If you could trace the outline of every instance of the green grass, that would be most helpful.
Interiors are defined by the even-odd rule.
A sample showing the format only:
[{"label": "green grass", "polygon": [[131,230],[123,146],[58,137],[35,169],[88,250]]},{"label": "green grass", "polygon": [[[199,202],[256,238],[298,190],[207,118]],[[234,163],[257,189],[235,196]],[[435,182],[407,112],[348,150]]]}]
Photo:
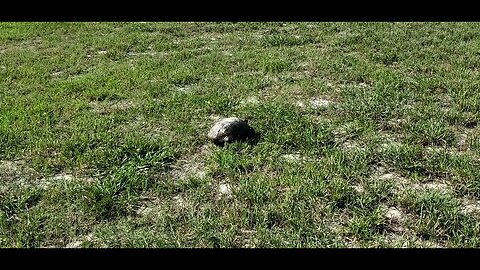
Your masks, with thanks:
[{"label": "green grass", "polygon": [[[260,22],[256,23],[159,22],[153,23],[115,22],[1,22],[0,27],[0,247],[377,247],[480,247],[480,112],[479,72],[480,24],[459,22],[377,23]],[[234,143],[219,149],[207,141],[206,134],[218,117],[245,117],[260,135],[255,143]]]}]

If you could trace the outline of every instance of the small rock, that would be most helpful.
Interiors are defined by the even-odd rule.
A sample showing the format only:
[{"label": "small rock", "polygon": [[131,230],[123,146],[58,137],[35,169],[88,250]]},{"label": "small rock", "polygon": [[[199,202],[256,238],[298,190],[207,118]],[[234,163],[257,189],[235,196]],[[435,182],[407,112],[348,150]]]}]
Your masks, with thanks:
[{"label": "small rock", "polygon": [[253,128],[248,125],[247,120],[241,119],[234,117],[223,119],[215,123],[208,133],[208,139],[216,145],[223,146],[226,142],[241,141],[255,137],[255,132]]},{"label": "small rock", "polygon": [[231,187],[229,184],[220,184],[218,190],[221,195],[231,195],[232,192]]},{"label": "small rock", "polygon": [[387,211],[386,213],[386,217],[391,220],[399,222],[400,221],[402,221],[402,214],[398,209],[394,207],[390,207]]}]

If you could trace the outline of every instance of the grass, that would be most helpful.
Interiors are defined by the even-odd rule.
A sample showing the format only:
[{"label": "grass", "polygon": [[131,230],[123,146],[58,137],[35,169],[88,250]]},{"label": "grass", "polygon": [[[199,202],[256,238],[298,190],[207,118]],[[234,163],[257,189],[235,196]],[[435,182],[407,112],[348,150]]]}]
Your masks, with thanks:
[{"label": "grass", "polygon": [[[479,24],[458,22],[379,23],[275,22],[244,23],[170,22],[143,23],[131,22],[2,22],[0,26],[0,247],[330,247],[480,247],[480,130],[478,126],[480,106],[479,77]],[[217,118],[234,116],[245,118],[261,135],[256,143],[234,143],[219,149],[207,141],[206,134]]]}]

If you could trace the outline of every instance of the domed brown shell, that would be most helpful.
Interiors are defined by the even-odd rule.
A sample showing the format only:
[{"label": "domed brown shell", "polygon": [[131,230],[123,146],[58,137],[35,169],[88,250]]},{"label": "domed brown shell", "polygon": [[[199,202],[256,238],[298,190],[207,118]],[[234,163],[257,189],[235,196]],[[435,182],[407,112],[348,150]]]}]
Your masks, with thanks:
[{"label": "domed brown shell", "polygon": [[209,140],[213,142],[214,144],[222,146],[227,142],[242,141],[254,137],[255,133],[254,129],[249,125],[247,120],[242,119],[234,117],[225,118],[215,123],[213,127],[209,130],[208,135]]}]

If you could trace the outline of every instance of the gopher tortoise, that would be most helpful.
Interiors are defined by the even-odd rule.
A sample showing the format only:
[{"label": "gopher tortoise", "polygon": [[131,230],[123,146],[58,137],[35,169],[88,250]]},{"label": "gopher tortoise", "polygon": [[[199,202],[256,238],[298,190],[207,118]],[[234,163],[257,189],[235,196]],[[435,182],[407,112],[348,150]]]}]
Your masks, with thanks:
[{"label": "gopher tortoise", "polygon": [[248,124],[248,120],[246,120],[234,117],[225,118],[215,123],[213,127],[209,130],[208,135],[209,140],[218,146],[223,146],[226,142],[243,141],[249,139],[253,139],[255,135],[254,129]]}]

